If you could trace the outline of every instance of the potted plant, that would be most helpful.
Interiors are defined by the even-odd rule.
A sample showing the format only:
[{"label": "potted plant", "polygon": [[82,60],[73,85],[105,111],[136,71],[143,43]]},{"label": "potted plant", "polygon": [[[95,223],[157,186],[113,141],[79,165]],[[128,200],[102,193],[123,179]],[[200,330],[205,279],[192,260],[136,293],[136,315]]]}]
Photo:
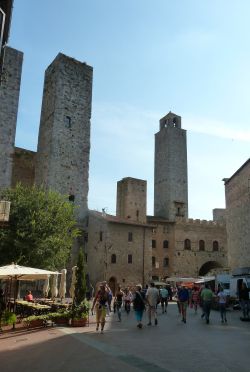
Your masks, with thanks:
[{"label": "potted plant", "polygon": [[68,324],[71,313],[68,311],[61,311],[63,312],[58,312],[50,313],[50,318],[55,324],[59,325],[63,325]]},{"label": "potted plant", "polygon": [[75,295],[71,310],[70,309],[71,317],[71,326],[85,326],[88,318],[90,306],[88,301],[86,299],[86,282],[84,266],[84,256],[81,248],[79,251],[76,273]]},{"label": "potted plant", "polygon": [[71,325],[74,326],[85,326],[87,322],[89,313],[90,306],[88,301],[85,299],[78,305],[73,305],[71,311],[70,310],[71,316]]},{"label": "potted plant", "polygon": [[42,327],[46,325],[46,321],[50,318],[49,317],[48,315],[33,315],[24,319],[24,321],[29,329],[30,328]]},{"label": "potted plant", "polygon": [[2,313],[2,317],[1,319],[0,326],[1,324],[4,325],[12,325],[16,323],[17,318],[16,314],[7,310],[6,310]]}]

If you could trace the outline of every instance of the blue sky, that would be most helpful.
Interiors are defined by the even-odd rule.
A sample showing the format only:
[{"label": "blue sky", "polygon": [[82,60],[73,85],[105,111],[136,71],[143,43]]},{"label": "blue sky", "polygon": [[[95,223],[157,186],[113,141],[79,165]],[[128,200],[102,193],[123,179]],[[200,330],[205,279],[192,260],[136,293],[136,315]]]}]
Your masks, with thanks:
[{"label": "blue sky", "polygon": [[250,92],[250,25],[249,20],[250,4],[248,0],[231,1],[225,0],[69,0],[46,0],[42,1],[26,0],[15,0],[9,45],[24,52],[24,60],[16,141],[15,145],[36,151],[43,87],[44,71],[58,53],[62,52],[79,60],[86,62],[94,68],[91,139],[89,208],[96,209],[107,207],[108,213],[116,213],[116,182],[124,177],[134,177],[148,180],[148,215],[153,212],[154,134],[158,131],[160,118],[171,110],[182,117],[182,127],[187,130],[189,193],[189,218],[212,219],[212,209],[225,207],[224,185],[222,179],[230,176],[249,158],[250,142],[250,107],[249,102]]}]

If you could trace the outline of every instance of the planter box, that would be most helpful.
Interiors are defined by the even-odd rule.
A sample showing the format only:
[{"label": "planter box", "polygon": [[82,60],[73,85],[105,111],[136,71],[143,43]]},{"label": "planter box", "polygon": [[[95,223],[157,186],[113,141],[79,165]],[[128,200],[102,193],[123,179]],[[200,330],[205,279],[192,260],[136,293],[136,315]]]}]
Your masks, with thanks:
[{"label": "planter box", "polygon": [[33,320],[28,323],[28,328],[32,328],[43,327],[44,325],[44,320],[36,319],[38,320]]},{"label": "planter box", "polygon": [[86,326],[87,320],[88,319],[84,318],[82,319],[72,319],[71,322],[71,326],[74,327],[81,327]]},{"label": "planter box", "polygon": [[57,318],[53,319],[53,322],[58,325],[68,325],[69,321],[69,319],[67,318]]}]

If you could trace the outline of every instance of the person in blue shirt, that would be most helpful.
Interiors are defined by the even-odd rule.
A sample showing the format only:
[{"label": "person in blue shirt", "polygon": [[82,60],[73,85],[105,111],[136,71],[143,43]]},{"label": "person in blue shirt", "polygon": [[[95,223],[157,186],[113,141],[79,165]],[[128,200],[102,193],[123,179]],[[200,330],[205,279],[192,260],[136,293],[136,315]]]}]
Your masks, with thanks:
[{"label": "person in blue shirt", "polygon": [[189,298],[189,293],[187,287],[186,289],[184,285],[182,285],[178,292],[178,302],[179,300],[180,311],[182,316],[182,320],[185,324],[186,322],[186,312],[188,304]]}]

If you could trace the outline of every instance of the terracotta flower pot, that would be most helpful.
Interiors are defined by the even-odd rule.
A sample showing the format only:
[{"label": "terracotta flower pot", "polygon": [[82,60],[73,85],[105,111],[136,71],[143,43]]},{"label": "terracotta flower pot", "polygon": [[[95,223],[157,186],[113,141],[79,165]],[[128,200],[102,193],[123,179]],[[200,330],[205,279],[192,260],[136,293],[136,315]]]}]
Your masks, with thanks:
[{"label": "terracotta flower pot", "polygon": [[43,327],[44,325],[44,321],[41,319],[37,319],[35,320],[31,320],[28,325],[29,328]]},{"label": "terracotta flower pot", "polygon": [[71,326],[76,327],[81,327],[86,326],[87,320],[86,318],[82,318],[80,319],[72,319],[71,324]]},{"label": "terracotta flower pot", "polygon": [[69,323],[69,319],[67,318],[55,318],[54,321],[55,324],[60,325],[65,325]]}]

